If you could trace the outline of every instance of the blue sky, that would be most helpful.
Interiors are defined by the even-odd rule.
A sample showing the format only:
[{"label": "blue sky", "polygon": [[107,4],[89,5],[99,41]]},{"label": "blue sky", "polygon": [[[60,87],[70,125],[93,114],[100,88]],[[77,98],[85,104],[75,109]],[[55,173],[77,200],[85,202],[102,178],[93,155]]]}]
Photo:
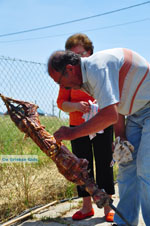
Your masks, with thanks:
[{"label": "blue sky", "polygon": [[[77,32],[82,32],[87,34],[91,39],[95,47],[95,51],[111,48],[120,47],[124,47],[132,49],[138,52],[150,61],[150,4],[146,4],[144,5],[104,16],[92,18],[91,19],[74,23],[38,31],[5,37],[0,37],[0,55],[26,60],[44,63],[47,63],[48,58],[53,51],[60,49],[64,49],[64,44],[68,36]],[[141,3],[147,1],[141,0],[104,0],[106,1],[98,0],[48,0],[0,0],[0,35],[41,27],[92,16]]]}]

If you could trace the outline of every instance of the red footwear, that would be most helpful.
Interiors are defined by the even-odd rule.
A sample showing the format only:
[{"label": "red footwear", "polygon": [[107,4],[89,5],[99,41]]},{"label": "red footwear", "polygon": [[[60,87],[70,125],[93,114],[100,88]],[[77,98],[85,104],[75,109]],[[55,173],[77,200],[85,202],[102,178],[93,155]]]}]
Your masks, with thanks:
[{"label": "red footwear", "polygon": [[114,220],[114,213],[113,212],[109,212],[105,217],[105,220],[108,222],[113,222]]},{"label": "red footwear", "polygon": [[85,214],[84,215],[81,211],[77,211],[72,217],[73,220],[81,220],[86,218],[91,217],[94,215],[94,209],[92,208],[93,209],[89,212]]}]

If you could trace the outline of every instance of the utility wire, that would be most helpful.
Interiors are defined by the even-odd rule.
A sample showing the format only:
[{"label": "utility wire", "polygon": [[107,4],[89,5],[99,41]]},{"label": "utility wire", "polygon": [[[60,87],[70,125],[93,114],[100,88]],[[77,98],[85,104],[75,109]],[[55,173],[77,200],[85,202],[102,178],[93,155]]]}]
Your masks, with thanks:
[{"label": "utility wire", "polygon": [[150,2],[150,1],[147,1],[142,3],[134,5],[133,5],[126,7],[114,10],[99,14],[87,17],[82,18],[69,21],[60,23],[47,26],[35,28],[27,30],[20,31],[11,33],[3,34],[0,35],[0,38],[3,37],[9,36],[16,35],[24,33],[38,31],[38,30],[42,30],[50,28],[64,25],[77,22],[90,19],[93,18],[94,18],[98,17],[103,16],[114,13],[126,10],[140,6],[147,4],[149,4]]},{"label": "utility wire", "polygon": [[[112,28],[117,27],[128,25],[137,23],[141,22],[148,21],[150,20],[150,18],[145,18],[143,19],[134,21],[130,21],[125,23],[121,23],[112,25],[105,26],[103,27],[95,28],[86,30],[78,31],[78,33],[83,32],[81,33],[85,32],[89,32],[99,30],[103,30]],[[33,38],[21,39],[16,40],[0,41],[0,43],[9,43],[16,42],[29,41],[43,39],[50,38],[54,38],[64,36],[70,35],[73,33],[71,32],[62,34],[55,35],[45,36]]]}]

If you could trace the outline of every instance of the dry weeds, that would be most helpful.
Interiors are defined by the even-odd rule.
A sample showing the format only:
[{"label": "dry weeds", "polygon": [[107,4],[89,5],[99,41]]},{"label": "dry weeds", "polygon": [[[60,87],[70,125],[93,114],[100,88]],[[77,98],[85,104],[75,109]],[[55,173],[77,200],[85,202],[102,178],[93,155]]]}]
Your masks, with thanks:
[{"label": "dry weeds", "polygon": [[48,159],[48,160],[38,166],[37,164],[18,164],[1,165],[0,174],[0,221],[3,221],[17,215],[26,209],[37,205],[44,204],[48,203],[54,200],[63,199],[70,196],[76,195],[76,190],[74,185],[66,180],[58,171],[56,166],[52,161]]}]

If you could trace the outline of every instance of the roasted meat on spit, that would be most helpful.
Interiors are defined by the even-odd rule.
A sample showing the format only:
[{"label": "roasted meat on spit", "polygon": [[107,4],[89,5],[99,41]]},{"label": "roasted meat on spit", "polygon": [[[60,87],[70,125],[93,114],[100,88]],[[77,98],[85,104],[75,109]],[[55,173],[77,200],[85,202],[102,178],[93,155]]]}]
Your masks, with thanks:
[{"label": "roasted meat on spit", "polygon": [[38,106],[32,103],[21,101],[6,97],[0,94],[0,95],[6,106],[9,114],[12,120],[18,128],[28,136],[39,146],[42,151],[54,161],[60,173],[68,180],[78,185],[84,186],[86,190],[92,197],[94,201],[100,209],[106,205],[109,205],[110,197],[104,192],[98,188],[93,179],[89,177],[87,167],[89,162],[85,159],[80,159],[76,157],[73,153],[71,153],[63,143],[58,143],[53,136],[48,133],[45,129],[45,127],[41,125],[37,111]]}]

